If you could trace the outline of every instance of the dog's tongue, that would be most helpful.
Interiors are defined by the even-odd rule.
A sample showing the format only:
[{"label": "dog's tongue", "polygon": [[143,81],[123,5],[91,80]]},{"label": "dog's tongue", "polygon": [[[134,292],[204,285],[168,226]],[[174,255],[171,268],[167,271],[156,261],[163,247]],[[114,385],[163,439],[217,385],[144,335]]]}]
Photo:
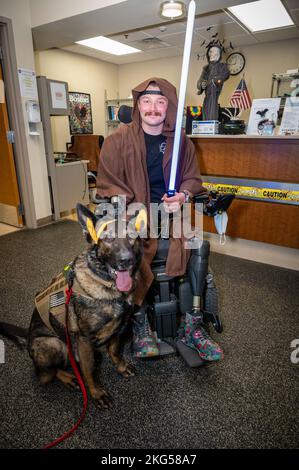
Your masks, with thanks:
[{"label": "dog's tongue", "polygon": [[128,291],[131,289],[132,285],[132,279],[128,271],[116,271],[116,285],[119,291]]}]

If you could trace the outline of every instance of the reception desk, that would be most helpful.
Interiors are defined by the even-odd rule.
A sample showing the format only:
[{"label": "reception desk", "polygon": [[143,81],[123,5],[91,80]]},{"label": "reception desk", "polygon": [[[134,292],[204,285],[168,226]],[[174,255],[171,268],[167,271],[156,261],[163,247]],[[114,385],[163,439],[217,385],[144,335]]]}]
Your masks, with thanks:
[{"label": "reception desk", "polygon": [[[293,248],[299,248],[299,136],[273,136],[268,137],[243,135],[237,136],[230,136],[218,135],[216,136],[190,136],[195,146],[202,178],[206,186],[210,189],[217,189],[221,192],[235,193],[236,197],[229,211],[229,219],[227,233],[231,237],[262,242]],[[208,232],[215,232],[213,218],[204,217],[204,230]]]}]

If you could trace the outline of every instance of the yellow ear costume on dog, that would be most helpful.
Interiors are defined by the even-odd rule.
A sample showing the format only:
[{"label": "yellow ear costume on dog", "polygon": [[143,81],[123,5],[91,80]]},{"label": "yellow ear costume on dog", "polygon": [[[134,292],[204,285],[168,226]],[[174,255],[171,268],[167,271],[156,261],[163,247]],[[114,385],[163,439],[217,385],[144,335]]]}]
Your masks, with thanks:
[{"label": "yellow ear costume on dog", "polygon": [[[109,221],[103,221],[103,222],[100,226],[97,232],[96,231],[93,223],[91,219],[87,217],[86,224],[87,228],[90,235],[92,239],[96,244],[100,238],[103,231],[107,228],[109,224],[113,223],[117,220],[114,219]],[[138,214],[135,221],[135,229],[138,233],[143,229],[141,228],[146,228],[147,224],[147,214],[145,210],[141,209]]]},{"label": "yellow ear costume on dog", "polygon": [[89,233],[93,241],[96,243],[98,242],[98,238],[92,221],[90,218],[87,218],[86,225]]},{"label": "yellow ear costume on dog", "polygon": [[97,236],[98,240],[101,236],[101,235],[106,228],[107,228],[109,224],[114,223],[115,223],[116,220],[114,219],[109,221],[104,221],[101,225],[99,229],[98,228]]},{"label": "yellow ear costume on dog", "polygon": [[147,227],[147,214],[145,210],[143,209],[141,209],[138,214],[136,218],[135,224],[135,228],[137,232],[140,232],[142,229]]},{"label": "yellow ear costume on dog", "polygon": [[104,220],[97,232],[96,231],[92,221],[90,218],[87,218],[86,225],[89,233],[92,239],[95,243],[98,243],[99,238],[100,240],[101,235],[108,225],[114,222],[115,222],[115,220],[105,221]]}]

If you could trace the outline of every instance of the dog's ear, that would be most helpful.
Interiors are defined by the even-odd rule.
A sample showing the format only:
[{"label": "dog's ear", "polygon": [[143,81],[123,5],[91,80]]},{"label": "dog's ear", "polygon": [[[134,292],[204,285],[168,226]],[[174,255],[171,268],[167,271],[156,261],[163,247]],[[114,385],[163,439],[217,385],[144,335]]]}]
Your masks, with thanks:
[{"label": "dog's ear", "polygon": [[98,242],[98,238],[95,229],[95,227],[97,219],[93,212],[92,212],[85,206],[79,203],[78,203],[76,207],[77,210],[78,220],[82,228],[84,234],[88,243],[92,242],[96,243]]}]

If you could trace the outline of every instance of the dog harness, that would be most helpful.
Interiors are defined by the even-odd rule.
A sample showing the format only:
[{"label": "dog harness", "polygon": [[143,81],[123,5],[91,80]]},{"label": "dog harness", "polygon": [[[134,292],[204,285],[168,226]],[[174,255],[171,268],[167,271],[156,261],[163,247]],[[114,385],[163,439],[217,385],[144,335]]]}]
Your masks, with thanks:
[{"label": "dog harness", "polygon": [[[37,294],[35,298],[35,305],[42,320],[51,331],[55,333],[55,331],[50,320],[50,312],[54,317],[62,326],[65,326],[65,308],[67,296],[66,291],[67,289],[72,288],[72,298],[78,296],[82,295],[86,297],[90,297],[88,295],[81,287],[75,276],[73,262],[64,267],[64,271],[54,278],[53,278],[49,286],[45,289]],[[99,277],[99,282],[105,286],[111,288],[114,282],[105,280]]]}]

